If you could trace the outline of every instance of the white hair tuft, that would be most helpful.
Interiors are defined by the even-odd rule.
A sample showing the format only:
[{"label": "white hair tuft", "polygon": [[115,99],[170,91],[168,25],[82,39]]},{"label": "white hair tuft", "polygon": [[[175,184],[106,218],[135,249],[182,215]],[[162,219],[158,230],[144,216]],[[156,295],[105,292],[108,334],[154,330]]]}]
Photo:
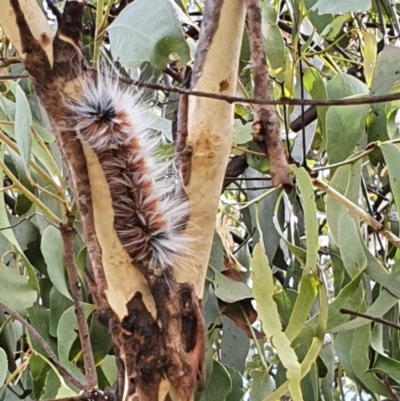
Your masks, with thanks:
[{"label": "white hair tuft", "polygon": [[166,181],[168,171],[171,167],[170,163],[162,161],[155,155],[157,141],[148,128],[148,119],[138,97],[122,86],[118,79],[109,74],[99,75],[95,78],[89,75],[82,79],[82,93],[78,99],[67,100],[68,118],[68,129],[79,131],[84,139],[98,156],[109,185],[115,213],[114,225],[121,242],[135,264],[139,264],[157,273],[179,265],[188,251],[189,239],[183,234],[189,215],[189,205],[187,200],[182,196],[178,179]]}]

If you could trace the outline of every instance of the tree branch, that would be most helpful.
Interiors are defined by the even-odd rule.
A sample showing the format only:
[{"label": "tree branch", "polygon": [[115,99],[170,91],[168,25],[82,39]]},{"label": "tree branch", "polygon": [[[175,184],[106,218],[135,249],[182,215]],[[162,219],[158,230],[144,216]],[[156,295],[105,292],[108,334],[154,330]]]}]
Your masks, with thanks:
[{"label": "tree branch", "polygon": [[69,282],[69,286],[74,303],[74,308],[77,320],[78,332],[81,344],[84,363],[86,382],[86,391],[91,392],[98,387],[98,382],[96,369],[90,340],[90,336],[86,318],[84,313],[81,286],[76,266],[73,242],[75,231],[69,227],[63,225],[60,229],[64,247],[66,269]]},{"label": "tree branch", "polygon": [[367,319],[376,323],[379,323],[384,325],[395,329],[400,331],[400,325],[398,325],[394,323],[387,320],[381,318],[368,315],[342,308],[341,307],[340,312],[340,313],[344,314],[348,314],[352,316],[360,317],[366,319]]},{"label": "tree branch", "polygon": [[28,331],[31,336],[43,349],[46,353],[51,363],[53,363],[59,372],[62,377],[73,385],[79,390],[84,390],[85,386],[77,379],[70,374],[62,365],[58,358],[50,347],[32,325],[20,315],[5,305],[4,303],[0,302],[0,309],[22,324],[24,328]]},{"label": "tree branch", "polygon": [[8,57],[6,58],[0,58],[0,68],[5,68],[13,64],[17,64],[22,63],[22,60],[18,57]]},{"label": "tree branch", "polygon": [[[356,98],[346,99],[317,100],[281,97],[280,99],[272,99],[246,98],[215,93],[167,86],[159,84],[155,84],[143,81],[130,79],[123,77],[119,77],[120,81],[136,87],[162,91],[171,93],[184,94],[191,96],[225,101],[228,103],[239,103],[259,105],[270,105],[277,106],[281,105],[302,106],[347,106],[373,104],[385,103],[400,100],[400,93],[393,93],[385,95],[368,96],[364,95]],[[26,73],[19,75],[10,75],[0,76],[0,81],[16,79],[30,78]],[[306,120],[311,121],[316,118],[312,115],[314,111],[310,110],[310,114],[307,118],[307,111],[305,112]],[[292,130],[297,132],[302,128],[297,120]]]},{"label": "tree branch", "polygon": [[379,233],[383,236],[390,242],[398,248],[400,248],[400,238],[395,235],[382,224],[356,205],[330,186],[317,179],[312,180],[314,186],[315,186],[342,205],[348,209],[350,213],[358,217],[371,227],[374,230]]},{"label": "tree branch", "polygon": [[[255,105],[255,120],[253,124],[253,136],[256,143],[265,153],[269,160],[271,168],[272,183],[276,187],[281,185],[290,190],[293,185],[289,172],[288,163],[284,152],[284,148],[280,136],[280,124],[275,109],[270,105]],[[269,77],[266,66],[266,57],[264,47],[264,41],[262,33],[262,20],[260,4],[260,0],[245,0],[247,9],[249,37],[251,50],[251,61],[253,70],[254,94],[257,99],[266,100],[270,99]]]}]

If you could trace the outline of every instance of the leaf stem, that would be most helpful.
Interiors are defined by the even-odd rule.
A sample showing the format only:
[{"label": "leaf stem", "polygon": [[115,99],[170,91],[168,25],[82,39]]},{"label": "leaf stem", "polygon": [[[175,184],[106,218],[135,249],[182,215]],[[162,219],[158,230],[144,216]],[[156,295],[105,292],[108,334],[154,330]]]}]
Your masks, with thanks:
[{"label": "leaf stem", "polygon": [[32,128],[32,131],[37,142],[47,156],[54,169],[54,171],[60,183],[61,188],[65,191],[67,187],[66,183],[61,174],[52,154],[50,152],[48,147],[40,136],[35,129]]},{"label": "leaf stem", "polygon": [[76,316],[78,328],[78,333],[81,344],[84,363],[86,382],[86,391],[91,392],[98,388],[98,381],[94,359],[90,338],[89,330],[86,318],[84,312],[81,285],[77,271],[73,241],[74,240],[75,230],[69,226],[62,225],[60,229],[64,247],[66,269],[69,282],[69,286],[74,303],[74,308]]},{"label": "leaf stem", "polygon": [[61,220],[39,199],[30,192],[14,175],[8,168],[5,164],[3,160],[0,160],[0,167],[12,181],[16,189],[23,193],[30,201],[40,208],[47,219],[53,224],[57,226],[61,224]]},{"label": "leaf stem", "polygon": [[64,368],[59,360],[53,351],[50,347],[32,325],[20,315],[1,302],[0,303],[0,309],[9,315],[14,319],[20,322],[22,325],[29,333],[32,338],[39,343],[47,355],[49,359],[57,368],[62,377],[73,385],[79,390],[83,390],[84,386],[79,380],[74,377]]},{"label": "leaf stem", "polygon": [[398,237],[389,230],[381,223],[375,219],[362,209],[349,200],[333,188],[327,184],[317,179],[312,180],[314,186],[324,192],[329,196],[348,209],[350,213],[358,217],[371,227],[374,230],[379,233],[383,236],[390,242],[398,248],[400,248],[400,238]]},{"label": "leaf stem", "polygon": [[[60,188],[54,181],[50,175],[40,167],[37,163],[32,160],[30,160],[30,164],[35,171],[43,178],[48,182],[50,186],[52,186],[60,195],[62,192]],[[0,130],[0,140],[2,141],[10,148],[19,155],[20,155],[20,153],[17,144],[13,141],[6,135]]]},{"label": "leaf stem", "polygon": [[259,355],[261,363],[266,370],[267,371],[271,370],[270,369],[267,364],[265,360],[265,356],[264,353],[256,336],[254,330],[242,305],[240,305],[241,310],[244,318],[251,334],[252,336],[253,341],[255,345]]}]

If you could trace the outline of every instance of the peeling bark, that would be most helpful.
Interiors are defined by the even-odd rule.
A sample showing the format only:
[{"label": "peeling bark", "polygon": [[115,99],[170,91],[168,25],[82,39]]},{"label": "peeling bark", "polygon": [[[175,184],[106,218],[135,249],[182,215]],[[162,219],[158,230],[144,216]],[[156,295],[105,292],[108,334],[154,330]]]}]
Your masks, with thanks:
[{"label": "peeling bark", "polygon": [[[0,17],[0,21],[8,37],[16,48],[35,87],[36,92],[49,116],[63,157],[67,166],[86,240],[92,271],[87,271],[86,276],[98,310],[99,319],[108,327],[113,341],[118,367],[118,388],[114,398],[118,400],[152,401],[157,400],[189,401],[193,399],[195,388],[201,389],[204,385],[204,331],[201,300],[219,197],[233,137],[233,106],[221,100],[195,98],[181,99],[181,115],[187,115],[189,120],[180,122],[179,159],[184,161],[180,166],[192,212],[187,230],[196,245],[186,271],[167,271],[159,276],[133,266],[114,229],[114,214],[109,187],[97,156],[80,138],[79,133],[59,130],[59,119],[63,116],[62,100],[65,95],[79,94],[83,62],[80,44],[84,3],[77,1],[67,1],[63,15],[57,15],[60,30],[55,34],[51,29],[36,2],[28,0],[0,0],[0,8],[7,11]],[[241,0],[217,0],[206,4],[206,15],[209,19],[202,30],[192,86],[199,90],[230,95],[235,93],[239,55],[244,19],[244,8]]]},{"label": "peeling bark", "polygon": [[[269,105],[254,105],[255,115],[253,126],[253,136],[254,140],[267,156],[270,161],[272,182],[274,186],[282,185],[287,190],[291,190],[293,184],[289,174],[288,164],[280,136],[280,124],[274,107]],[[255,98],[261,100],[270,100],[269,78],[266,66],[266,56],[264,48],[264,42],[262,34],[262,18],[259,0],[245,0],[247,8],[249,37],[251,50],[251,59],[253,71],[254,89]]]},{"label": "peeling bark", "polygon": [[53,126],[61,152],[69,170],[70,181],[73,188],[86,240],[92,271],[87,273],[88,282],[97,306],[99,318],[109,328],[118,362],[119,373],[116,400],[163,400],[168,397],[175,400],[188,401],[192,399],[196,383],[200,378],[200,388],[203,378],[204,331],[200,303],[191,284],[187,283],[177,283],[170,272],[157,277],[148,272],[137,269],[122,246],[114,230],[114,215],[109,188],[97,157],[75,132],[58,130],[59,120],[63,118],[63,99],[66,94],[80,94],[80,83],[78,79],[82,73],[82,60],[80,40],[84,4],[76,1],[67,2],[63,15],[57,15],[60,29],[54,34],[36,3],[23,0],[0,0],[1,9],[7,10],[7,21],[0,16],[0,20],[8,36],[15,46],[35,87],[36,92],[48,114]]}]

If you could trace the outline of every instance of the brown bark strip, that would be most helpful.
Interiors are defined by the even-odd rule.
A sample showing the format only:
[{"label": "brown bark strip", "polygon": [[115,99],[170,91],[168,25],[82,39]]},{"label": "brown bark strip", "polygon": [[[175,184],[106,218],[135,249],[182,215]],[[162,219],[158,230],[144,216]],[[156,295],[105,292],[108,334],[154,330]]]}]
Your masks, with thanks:
[{"label": "brown bark strip", "polygon": [[[175,155],[175,164],[180,175],[183,186],[187,186],[189,183],[191,172],[191,159],[193,152],[192,147],[187,145],[188,131],[188,102],[189,98],[187,94],[183,93],[179,98],[178,107],[174,116],[173,127],[173,139]],[[192,70],[187,66],[182,83],[183,88],[189,88],[192,75]]]},{"label": "brown bark strip", "polygon": [[192,88],[196,86],[197,82],[201,75],[211,43],[218,28],[222,6],[225,0],[212,0],[214,1],[207,2],[204,8],[204,12],[201,29],[201,35],[198,43],[195,60],[194,61],[192,78],[191,83]]},{"label": "brown bark strip", "polygon": [[0,309],[9,315],[14,319],[20,322],[24,328],[28,331],[30,335],[34,340],[38,342],[43,349],[47,355],[50,362],[54,364],[57,369],[62,377],[67,381],[73,385],[79,390],[84,390],[85,386],[77,379],[70,374],[62,365],[58,358],[50,347],[32,325],[16,312],[7,307],[7,306],[0,301]]},{"label": "brown bark strip", "polygon": [[171,384],[177,400],[182,401],[191,401],[196,381],[200,390],[204,387],[204,325],[202,315],[201,303],[197,298],[193,285],[186,283],[177,283],[170,272],[157,276],[145,272],[147,281],[154,297],[157,309],[157,318],[153,317],[147,310],[140,293],[136,293],[127,304],[127,314],[121,323],[114,319],[109,320],[110,332],[115,346],[119,372],[118,395],[124,394],[123,400],[132,400],[151,401],[159,400],[161,382],[167,378]]},{"label": "brown bark strip", "polygon": [[[79,37],[76,33],[77,29],[81,29],[82,25],[81,21],[84,4],[77,2],[67,2],[64,10],[63,19],[71,22],[61,24],[54,41],[53,47],[54,53],[54,64],[51,64],[41,44],[34,37],[21,10],[18,0],[10,0],[15,13],[24,55],[24,64],[35,86],[35,90],[47,112],[51,121],[56,124],[62,102],[64,87],[71,81],[77,77],[80,72],[81,56],[79,45]],[[99,293],[103,292],[107,287],[101,260],[101,249],[96,236],[89,179],[86,162],[81,143],[78,139],[76,133],[70,132],[62,132],[57,135],[58,143],[64,158],[67,164],[72,185],[75,190],[77,204],[84,232],[90,260]],[[71,41],[67,39],[69,34],[73,37]],[[43,41],[48,40],[42,36]],[[66,40],[61,39],[63,36]],[[78,24],[77,28],[74,24]]]},{"label": "brown bark strip", "polygon": [[5,68],[9,66],[14,64],[18,64],[22,62],[22,60],[18,57],[9,57],[5,58],[0,58],[0,68]]},{"label": "brown bark strip", "polygon": [[176,157],[175,158],[177,167],[181,177],[183,185],[186,186],[189,184],[191,172],[191,158],[193,151],[192,147],[186,145],[188,134],[188,95],[183,94],[179,96],[178,111],[178,117],[176,138],[174,138],[175,152]]},{"label": "brown bark strip", "polygon": [[[53,66],[49,60],[42,46],[33,35],[26,21],[19,4],[18,0],[11,0],[20,34],[24,65],[35,85],[35,89],[52,122],[56,127],[64,92],[64,87],[80,74],[81,56],[79,44],[79,38],[84,4],[77,2],[67,2],[64,10],[63,21],[70,21],[66,23],[60,22],[59,29],[53,43],[54,57]],[[102,251],[97,239],[95,228],[89,177],[86,162],[81,143],[74,132],[59,132],[55,129],[59,146],[68,168],[72,186],[75,190],[77,206],[79,211],[96,285],[91,287],[95,299],[100,299],[107,286],[101,259]],[[97,381],[94,363],[90,352],[84,352],[85,364],[89,375],[87,379],[90,390],[97,387]],[[97,305],[99,314],[108,316],[109,312],[104,302]],[[88,335],[87,327],[83,331],[79,330],[82,346],[86,348],[84,337]],[[76,280],[72,277],[71,292],[76,288]],[[41,40],[45,42],[50,39],[42,35]],[[82,321],[78,327],[83,328]],[[69,250],[65,254],[68,258]],[[66,261],[69,268],[70,261]]]},{"label": "brown bark strip", "polygon": [[[37,40],[28,26],[18,0],[10,0],[17,22],[21,44],[21,55],[26,68],[35,86],[36,91],[54,126],[58,143],[70,174],[70,182],[75,194],[80,217],[84,231],[93,273],[87,272],[88,282],[97,306],[100,320],[108,326],[113,341],[118,367],[118,386],[115,398],[127,401],[154,401],[169,394],[169,398],[184,401],[191,401],[196,382],[202,387],[204,383],[204,328],[200,303],[193,285],[188,283],[177,283],[171,271],[157,277],[143,268],[141,272],[149,287],[142,287],[140,276],[135,292],[126,303],[127,314],[110,308],[110,298],[118,296],[110,293],[118,288],[110,288],[108,281],[111,277],[105,275],[104,266],[108,266],[107,254],[102,255],[102,243],[99,236],[101,221],[96,208],[98,200],[93,194],[102,193],[96,181],[91,179],[97,166],[87,163],[87,155],[77,133],[57,130],[63,117],[62,100],[66,93],[79,93],[79,83],[76,79],[81,73],[82,58],[79,41],[83,4],[76,1],[67,2],[64,14],[59,17],[59,30],[53,39],[46,34]],[[74,269],[72,245],[73,232],[62,226],[62,233],[65,239],[67,264],[71,271],[70,284],[79,320],[79,334],[85,353],[85,369],[90,387],[95,387],[96,381],[92,361],[87,357],[90,353],[85,343],[89,331],[83,325],[84,317],[79,305],[81,300],[77,291],[79,282]],[[142,300],[150,288],[156,308],[156,316],[152,314],[151,306]],[[53,40],[53,55],[49,56],[42,45],[49,40]],[[172,387],[161,396],[161,385],[167,378]],[[123,266],[116,275],[133,266]],[[78,389],[84,389],[81,383]]]},{"label": "brown bark strip", "polygon": [[205,344],[204,335],[204,324],[202,314],[201,304],[196,295],[194,286],[189,283],[177,283],[171,272],[166,271],[162,276],[147,274],[147,280],[157,307],[158,317],[162,325],[165,348],[170,364],[166,374],[175,391],[179,396],[180,401],[191,401],[196,382],[198,382],[198,389],[202,390],[204,386],[204,348]]},{"label": "brown bark strip", "polygon": [[74,308],[77,320],[78,332],[81,344],[84,363],[86,383],[86,391],[89,393],[98,388],[98,383],[96,370],[90,338],[90,334],[83,308],[83,303],[81,285],[77,271],[74,250],[73,241],[75,233],[75,230],[66,226],[61,226],[61,232],[64,248],[66,269],[69,282],[69,286],[74,303]]},{"label": "brown bark strip", "polygon": [[[280,135],[280,124],[275,110],[272,106],[264,105],[266,106],[255,105],[255,120],[253,124],[253,136],[256,143],[265,153],[270,160],[272,182],[275,187],[281,185],[288,190],[292,189],[293,184],[289,174],[288,165]],[[251,59],[253,71],[254,89],[255,98],[262,100],[270,100],[269,78],[266,66],[266,57],[262,32],[262,18],[259,0],[245,0],[247,10],[249,35],[251,51]]]},{"label": "brown bark strip", "polygon": [[128,380],[125,384],[124,393],[128,394],[130,399],[137,395],[139,401],[153,401],[158,400],[160,385],[162,380],[167,378],[171,384],[174,393],[179,401],[191,401],[196,383],[198,390],[203,390],[205,381],[204,358],[205,337],[201,301],[197,298],[194,286],[189,283],[177,283],[171,271],[166,271],[158,277],[145,268],[141,269],[149,286],[157,308],[157,318],[153,317],[147,310],[140,293],[136,293],[127,304],[128,313],[121,323],[122,331],[115,320],[110,320],[112,337],[118,349],[117,359],[121,361],[123,371],[128,374]]}]

